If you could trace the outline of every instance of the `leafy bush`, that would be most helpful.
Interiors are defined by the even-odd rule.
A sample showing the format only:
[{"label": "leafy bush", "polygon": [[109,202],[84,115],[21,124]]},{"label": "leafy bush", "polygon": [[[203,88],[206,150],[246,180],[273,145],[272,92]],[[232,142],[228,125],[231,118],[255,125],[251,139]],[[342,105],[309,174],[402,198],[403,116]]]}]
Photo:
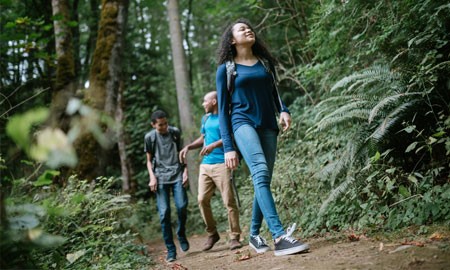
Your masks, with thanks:
[{"label": "leafy bush", "polygon": [[315,74],[318,78],[313,80],[323,86],[321,100],[318,104],[310,104],[301,99],[292,106],[295,128],[288,135],[294,143],[282,143],[275,176],[280,180],[274,182],[277,200],[286,209],[302,209],[289,214],[280,213],[287,218],[300,220],[303,229],[310,233],[325,230],[356,228],[393,229],[414,224],[427,224],[435,222],[449,222],[449,208],[445,202],[449,193],[450,161],[449,148],[450,82],[448,78],[450,68],[449,17],[450,7],[446,1],[426,1],[418,2],[404,1],[388,2],[344,1],[326,3],[317,11],[319,15],[312,29],[309,45],[315,49],[316,61],[305,74]]},{"label": "leafy bush", "polygon": [[[98,178],[95,182],[89,183],[72,177],[67,181],[67,185],[63,190],[47,185],[37,190],[28,181],[17,181],[8,200],[8,217],[10,226],[4,233],[10,241],[2,242],[2,257],[7,258],[17,258],[17,260],[9,260],[5,266],[14,267],[49,269],[146,269],[151,263],[150,258],[146,256],[146,247],[136,243],[137,236],[123,221],[129,217],[132,212],[132,206],[129,201],[129,195],[116,194],[111,188],[116,180],[112,178]],[[17,238],[17,230],[26,237]],[[34,198],[29,197],[30,190],[34,192]],[[28,200],[31,204],[22,204]],[[28,262],[25,266],[22,262]]]}]

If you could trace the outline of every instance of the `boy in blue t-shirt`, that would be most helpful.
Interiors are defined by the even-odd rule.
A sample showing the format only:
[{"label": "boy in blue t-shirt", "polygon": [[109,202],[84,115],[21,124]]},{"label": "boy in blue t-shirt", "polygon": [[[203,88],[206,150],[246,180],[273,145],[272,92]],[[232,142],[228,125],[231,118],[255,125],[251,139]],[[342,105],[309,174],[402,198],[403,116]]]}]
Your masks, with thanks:
[{"label": "boy in blue t-shirt", "polygon": [[198,202],[201,213],[206,226],[206,230],[209,236],[202,250],[205,251],[211,249],[220,238],[213,215],[210,202],[216,188],[220,191],[225,206],[228,212],[228,219],[230,231],[230,250],[241,248],[240,237],[241,232],[239,222],[239,212],[236,203],[230,179],[230,171],[226,166],[224,160],[224,152],[219,127],[218,108],[217,95],[216,90],[205,94],[202,106],[204,107],[206,114],[202,119],[201,132],[201,136],[181,150],[179,155],[181,163],[185,163],[186,154],[190,150],[203,147],[199,154],[203,156],[200,167],[198,183]]}]

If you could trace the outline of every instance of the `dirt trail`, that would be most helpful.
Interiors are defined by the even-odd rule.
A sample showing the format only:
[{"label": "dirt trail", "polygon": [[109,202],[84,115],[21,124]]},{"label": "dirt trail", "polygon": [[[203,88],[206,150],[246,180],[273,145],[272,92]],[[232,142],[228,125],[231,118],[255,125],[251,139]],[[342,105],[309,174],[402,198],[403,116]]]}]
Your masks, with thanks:
[{"label": "dirt trail", "polygon": [[229,250],[225,234],[221,234],[221,240],[209,251],[202,253],[201,249],[206,239],[206,235],[195,235],[189,238],[191,249],[185,253],[179,251],[175,262],[167,264],[164,260],[166,255],[164,244],[160,241],[152,242],[148,244],[149,253],[158,264],[150,269],[195,270],[228,269],[243,269],[247,270],[260,269],[282,270],[289,269],[325,269],[406,269],[443,269],[450,269],[450,242],[448,238],[433,240],[426,238],[408,242],[401,240],[397,242],[384,242],[380,240],[370,239],[363,236],[346,235],[340,239],[312,238],[307,240],[311,248],[309,253],[277,257],[270,251],[263,254],[258,254],[244,242],[244,246],[236,251]]}]

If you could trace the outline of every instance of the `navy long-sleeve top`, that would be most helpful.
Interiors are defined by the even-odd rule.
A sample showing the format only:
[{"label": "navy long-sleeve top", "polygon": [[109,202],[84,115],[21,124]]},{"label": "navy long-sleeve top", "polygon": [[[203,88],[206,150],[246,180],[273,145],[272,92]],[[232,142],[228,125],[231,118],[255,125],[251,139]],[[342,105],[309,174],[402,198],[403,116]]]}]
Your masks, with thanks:
[{"label": "navy long-sleeve top", "polygon": [[234,82],[234,90],[231,97],[231,103],[228,100],[226,65],[222,63],[218,68],[216,74],[216,84],[218,99],[219,119],[220,131],[223,143],[224,153],[234,151],[232,140],[232,134],[239,127],[244,124],[248,124],[256,128],[279,130],[276,118],[276,112],[289,112],[287,108],[281,100],[274,86],[271,73],[267,72],[260,60],[256,64],[250,66],[235,64],[237,75]]}]

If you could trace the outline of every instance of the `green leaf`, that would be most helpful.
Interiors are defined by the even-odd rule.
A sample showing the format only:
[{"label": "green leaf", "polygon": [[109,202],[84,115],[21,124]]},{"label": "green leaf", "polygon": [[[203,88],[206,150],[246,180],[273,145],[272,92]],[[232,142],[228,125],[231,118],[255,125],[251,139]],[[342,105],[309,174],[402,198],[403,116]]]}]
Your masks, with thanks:
[{"label": "green leaf", "polygon": [[410,197],[411,195],[409,191],[405,186],[401,185],[399,187],[399,194],[403,196],[404,197]]},{"label": "green leaf", "polygon": [[418,143],[419,142],[414,142],[410,144],[405,151],[405,153],[407,153],[413,150],[414,150]]},{"label": "green leaf", "polygon": [[371,157],[371,162],[373,163],[379,160],[381,156],[380,152],[377,151],[374,156]]},{"label": "green leaf", "polygon": [[60,172],[55,170],[46,170],[37,180],[37,181],[32,184],[35,186],[43,186],[52,184],[53,177],[56,176],[60,175]]},{"label": "green leaf", "polygon": [[418,185],[418,179],[413,175],[408,175],[408,177],[407,177],[409,181],[415,184],[416,185]]},{"label": "green leaf", "polygon": [[438,138],[443,136],[447,133],[444,131],[440,131],[438,132],[433,134],[432,137]]},{"label": "green leaf", "polygon": [[12,116],[10,120],[8,121],[6,129],[6,133],[11,137],[18,146],[27,151],[30,145],[30,140],[29,136],[31,129],[33,125],[41,123],[46,120],[49,114],[49,110],[46,108],[37,108],[20,115],[16,115]]}]

